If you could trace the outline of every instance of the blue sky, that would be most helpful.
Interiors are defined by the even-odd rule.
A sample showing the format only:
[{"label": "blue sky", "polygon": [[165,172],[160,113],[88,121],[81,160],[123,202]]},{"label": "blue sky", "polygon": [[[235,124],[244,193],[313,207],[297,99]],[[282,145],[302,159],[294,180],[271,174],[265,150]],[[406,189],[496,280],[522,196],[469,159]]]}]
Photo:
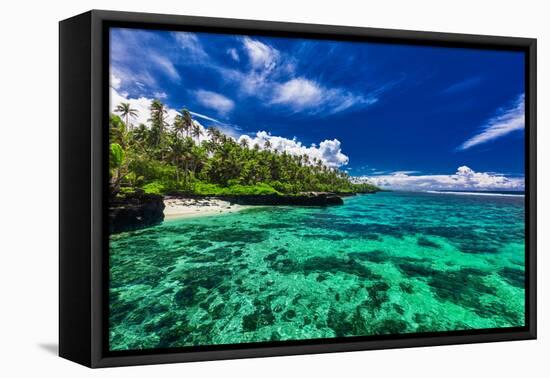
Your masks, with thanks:
[{"label": "blue sky", "polygon": [[[244,137],[259,143],[269,138],[278,149],[320,157],[330,166],[347,170],[352,176],[367,176],[380,183],[398,187],[401,183],[432,189],[448,181],[449,188],[522,189],[524,168],[524,54],[514,52],[350,42],[123,29],[112,29],[111,34],[111,102],[130,101],[145,114],[150,99],[159,98],[171,109],[171,116],[184,107],[192,111],[204,127],[215,125],[236,138]],[[143,114],[133,122],[145,122],[147,115]]]}]

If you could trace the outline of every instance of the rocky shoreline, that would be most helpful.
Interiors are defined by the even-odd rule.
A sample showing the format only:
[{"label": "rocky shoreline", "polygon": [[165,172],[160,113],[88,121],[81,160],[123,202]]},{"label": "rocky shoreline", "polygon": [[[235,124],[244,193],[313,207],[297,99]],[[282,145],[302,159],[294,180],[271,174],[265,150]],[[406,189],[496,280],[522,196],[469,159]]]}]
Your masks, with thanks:
[{"label": "rocky shoreline", "polygon": [[109,229],[111,234],[141,229],[160,224],[166,219],[210,215],[238,211],[247,206],[334,206],[343,204],[342,197],[356,194],[344,193],[338,194],[332,193],[308,192],[295,195],[279,195],[275,194],[265,195],[206,196],[189,195],[164,197],[160,195],[137,193],[121,198],[111,200],[109,207]]},{"label": "rocky shoreline", "polygon": [[140,229],[160,224],[164,219],[164,212],[165,204],[161,195],[136,193],[125,197],[124,199],[111,199],[109,206],[109,230],[111,234]]}]

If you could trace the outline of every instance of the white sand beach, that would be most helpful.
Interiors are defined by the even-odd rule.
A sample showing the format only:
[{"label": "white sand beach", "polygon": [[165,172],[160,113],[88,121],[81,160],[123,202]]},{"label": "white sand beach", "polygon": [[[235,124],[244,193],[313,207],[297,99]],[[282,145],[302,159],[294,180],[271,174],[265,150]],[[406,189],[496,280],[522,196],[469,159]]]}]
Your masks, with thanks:
[{"label": "white sand beach", "polygon": [[251,207],[234,204],[219,199],[211,198],[171,198],[169,197],[164,200],[165,207],[164,212],[165,220],[180,218],[187,218],[192,217],[217,215],[227,213],[236,212]]}]

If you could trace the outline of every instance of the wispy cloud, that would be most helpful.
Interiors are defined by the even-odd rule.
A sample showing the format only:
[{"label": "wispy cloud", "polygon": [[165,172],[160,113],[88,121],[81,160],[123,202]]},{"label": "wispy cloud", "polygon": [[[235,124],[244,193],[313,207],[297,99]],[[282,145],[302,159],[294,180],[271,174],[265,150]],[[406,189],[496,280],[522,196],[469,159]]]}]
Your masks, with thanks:
[{"label": "wispy cloud", "polygon": [[473,88],[477,86],[482,82],[482,78],[478,76],[474,77],[471,77],[458,82],[453,83],[443,90],[442,94],[453,94],[465,91],[469,89]]},{"label": "wispy cloud", "polygon": [[225,134],[237,140],[242,134],[242,129],[237,125],[227,123],[207,115],[191,111],[190,110],[190,114],[195,117],[210,122],[210,124],[206,125],[210,127],[214,126],[216,127]]},{"label": "wispy cloud", "polygon": [[412,170],[405,170],[401,171],[394,171],[390,173],[393,175],[411,175],[421,173],[420,171]]},{"label": "wispy cloud", "polygon": [[300,77],[301,78],[295,78],[281,84],[276,85],[271,102],[273,104],[283,104],[288,106],[293,110],[297,112],[302,111],[310,111],[314,113],[322,112],[331,114],[341,112],[354,106],[361,105],[365,106],[375,104],[378,100],[373,97],[366,98],[362,96],[337,88],[326,88],[317,82]]},{"label": "wispy cloud", "polygon": [[156,32],[139,30],[117,28],[112,31],[110,37],[110,47],[111,73],[116,75],[121,80],[123,84],[111,83],[120,89],[128,92],[135,96],[151,95],[155,91],[159,93],[162,89],[159,84],[159,78],[165,77],[175,82],[179,82],[181,78],[175,64],[176,58],[171,51],[166,51],[161,48],[165,42]]},{"label": "wispy cloud", "polygon": [[249,60],[251,65],[253,69],[264,71],[270,71],[274,69],[277,64],[280,57],[280,54],[278,50],[268,45],[257,40],[252,39],[248,37],[243,37],[243,45],[248,55]]},{"label": "wispy cloud", "polygon": [[240,61],[240,57],[238,53],[237,49],[233,48],[229,48],[227,51],[227,53],[233,60],[238,62]]},{"label": "wispy cloud", "polygon": [[354,180],[370,182],[381,187],[396,190],[524,190],[524,177],[507,177],[503,174],[484,172],[477,172],[466,166],[460,166],[454,174],[428,175],[415,175],[408,173],[399,172],[383,175],[377,175],[356,177]]},{"label": "wispy cloud", "polygon": [[512,132],[525,129],[525,97],[522,93],[513,103],[512,105],[498,110],[495,116],[491,118],[481,127],[481,131],[479,133],[467,140],[458,147],[458,150],[465,150],[480,144],[486,143],[504,136]]},{"label": "wispy cloud", "polygon": [[259,97],[265,105],[273,105],[284,106],[296,113],[301,112],[312,114],[333,114],[345,111],[354,107],[365,107],[378,102],[378,94],[382,93],[386,88],[378,88],[367,94],[355,93],[347,89],[334,87],[325,84],[318,80],[299,75],[295,71],[299,56],[291,55],[281,52],[271,45],[245,36],[242,40],[243,48],[248,58],[250,66],[248,71],[233,70],[229,72],[225,71],[226,76],[230,77],[239,82],[242,92],[246,95]]},{"label": "wispy cloud", "polygon": [[208,57],[208,55],[201,44],[196,34],[188,32],[173,32],[172,34],[174,38],[177,42],[179,47],[187,52],[186,58],[195,60],[200,59],[204,59]]},{"label": "wispy cloud", "polygon": [[150,56],[151,63],[155,65],[169,77],[174,80],[180,82],[181,78],[177,70],[172,62],[167,57],[160,55],[154,54]]},{"label": "wispy cloud", "polygon": [[221,124],[225,124],[225,123],[215,118],[199,113],[191,111],[189,111],[190,114],[196,117],[207,120],[212,122]]},{"label": "wispy cloud", "polygon": [[[122,93],[128,93],[134,97],[160,97],[155,94],[163,92],[163,85],[165,78],[177,83],[183,82],[180,69],[189,65],[196,66],[218,73],[231,92],[221,92],[218,86],[211,87],[200,85],[198,91],[188,91],[196,96],[196,101],[205,107],[215,110],[218,116],[225,116],[234,109],[235,105],[231,98],[256,98],[262,107],[276,107],[288,112],[299,113],[309,116],[330,115],[357,109],[363,109],[376,103],[396,82],[365,83],[360,91],[346,86],[336,86],[325,80],[327,76],[321,72],[313,78],[308,70],[298,74],[301,59],[312,59],[313,50],[302,54],[301,50],[278,50],[268,38],[264,39],[248,37],[236,38],[237,44],[224,48],[230,59],[240,64],[227,66],[227,59],[221,61],[213,55],[209,56],[198,34],[187,32],[156,33],[144,32],[137,32],[121,29],[112,35],[111,54],[111,70],[124,84],[114,82],[110,84]],[[172,92],[167,92],[163,99],[168,99]],[[166,49],[167,37],[170,42],[170,49]]]},{"label": "wispy cloud", "polygon": [[235,105],[233,101],[225,96],[211,91],[201,89],[194,92],[197,100],[201,105],[214,110],[220,114],[224,115],[231,111]]},{"label": "wispy cloud", "polygon": [[396,176],[409,175],[413,175],[421,173],[421,171],[415,170],[399,170],[395,171],[389,170],[382,170],[374,168],[371,168],[367,170],[369,171],[365,176],[365,177],[370,176],[379,176],[383,175],[388,176]]},{"label": "wispy cloud", "polygon": [[380,170],[372,169],[370,173],[370,175],[376,176],[380,175],[384,175],[392,173],[390,171]]},{"label": "wispy cloud", "polygon": [[130,64],[126,65],[122,65],[118,64],[111,67],[111,75],[119,79],[121,81],[115,82],[111,81],[111,86],[115,86],[119,89],[122,89],[128,91],[132,91],[132,90],[141,92],[148,91],[157,90],[158,86],[157,80],[148,72]]},{"label": "wispy cloud", "polygon": [[160,100],[165,99],[168,97],[167,93],[162,91],[157,91],[153,93],[153,97]]}]

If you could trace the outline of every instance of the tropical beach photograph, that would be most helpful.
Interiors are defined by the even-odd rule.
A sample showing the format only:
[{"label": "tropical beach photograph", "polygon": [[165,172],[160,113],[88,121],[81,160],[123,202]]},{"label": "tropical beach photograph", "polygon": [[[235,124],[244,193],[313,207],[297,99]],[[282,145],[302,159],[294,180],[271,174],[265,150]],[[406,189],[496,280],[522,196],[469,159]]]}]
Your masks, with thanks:
[{"label": "tropical beach photograph", "polygon": [[525,61],[524,52],[390,43],[157,30],[111,27],[109,39],[109,88],[108,147],[109,173],[108,342],[110,352],[311,341],[341,338],[382,337],[524,327],[525,323]]}]

